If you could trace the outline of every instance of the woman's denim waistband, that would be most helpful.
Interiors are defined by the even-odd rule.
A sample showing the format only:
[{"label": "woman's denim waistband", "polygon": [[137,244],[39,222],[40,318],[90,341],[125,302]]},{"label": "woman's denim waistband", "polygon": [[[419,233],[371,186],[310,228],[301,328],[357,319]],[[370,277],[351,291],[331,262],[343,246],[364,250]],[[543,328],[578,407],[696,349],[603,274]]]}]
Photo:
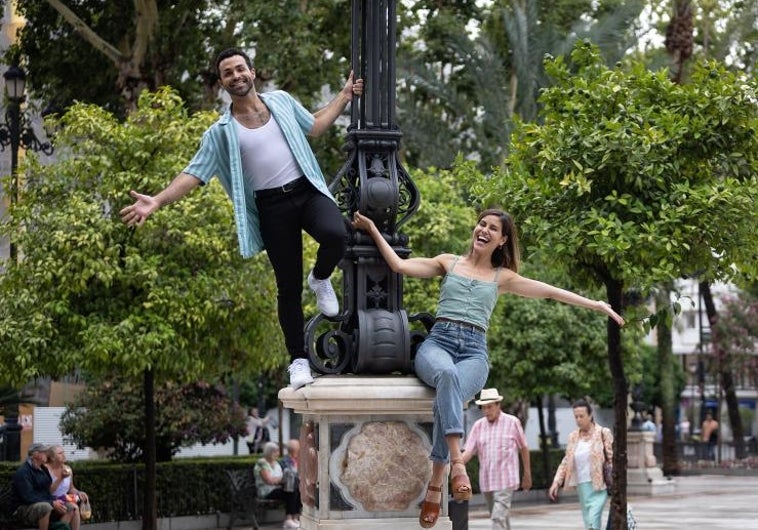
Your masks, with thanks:
[{"label": "woman's denim waistband", "polygon": [[486,333],[485,329],[480,326],[470,323],[462,321],[450,319],[443,317],[437,317],[435,320],[435,324],[441,324],[446,327],[456,327],[470,330],[476,332],[484,334]]}]

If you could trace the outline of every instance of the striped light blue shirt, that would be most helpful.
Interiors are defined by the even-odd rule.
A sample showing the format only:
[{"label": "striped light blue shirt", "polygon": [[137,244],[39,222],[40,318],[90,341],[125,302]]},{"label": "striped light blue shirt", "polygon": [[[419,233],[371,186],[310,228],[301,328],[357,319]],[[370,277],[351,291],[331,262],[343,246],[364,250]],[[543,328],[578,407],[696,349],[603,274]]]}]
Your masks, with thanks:
[{"label": "striped light blue shirt", "polygon": [[[230,108],[225,114],[204,133],[198,151],[183,172],[194,176],[206,184],[216,175],[232,201],[240,251],[243,257],[248,258],[264,250],[260,229],[259,216],[252,187],[246,184],[243,175],[239,142],[233,122]],[[263,100],[282,131],[292,153],[304,174],[317,190],[334,200],[329,190],[314,154],[308,143],[306,135],[314,125],[315,117],[290,95],[283,91],[272,91],[258,96]]]}]

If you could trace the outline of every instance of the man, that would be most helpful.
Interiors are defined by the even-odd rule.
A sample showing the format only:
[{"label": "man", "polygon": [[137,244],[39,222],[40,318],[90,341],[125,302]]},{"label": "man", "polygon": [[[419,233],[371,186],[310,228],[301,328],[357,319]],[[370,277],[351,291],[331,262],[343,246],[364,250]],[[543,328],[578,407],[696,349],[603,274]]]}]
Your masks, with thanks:
[{"label": "man", "polygon": [[[470,461],[473,456],[479,454],[479,485],[487,503],[491,516],[493,530],[511,530],[509,516],[513,492],[520,487],[528,491],[532,485],[530,455],[523,429],[518,418],[502,411],[499,403],[504,399],[495,388],[481,390],[479,401],[475,401],[484,413],[484,417],[475,422],[467,439],[463,455],[464,463]],[[523,467],[523,477],[519,482],[519,453]]]},{"label": "man", "polygon": [[657,432],[657,427],[654,421],[652,413],[647,413],[646,418],[641,427],[643,431],[653,432]]},{"label": "man", "polygon": [[14,518],[24,525],[37,527],[41,530],[48,530],[52,521],[58,520],[68,525],[74,515],[64,501],[56,499],[49,490],[53,480],[45,466],[47,459],[47,452],[51,446],[39,443],[34,443],[29,447],[27,460],[18,468],[12,479],[12,495],[11,506]]},{"label": "man", "polygon": [[701,441],[706,444],[706,458],[710,460],[715,460],[715,451],[718,441],[718,434],[719,422],[713,418],[713,414],[709,410],[706,415],[701,427]]},{"label": "man", "polygon": [[319,244],[316,262],[308,277],[308,284],[316,295],[318,308],[325,316],[336,316],[340,309],[329,278],[347,248],[345,222],[328,188],[305,134],[317,137],[329,128],[355,95],[362,95],[363,80],[354,81],[352,71],[343,88],[327,106],[312,114],[283,90],[258,95],[254,89],[255,70],[249,57],[239,49],[226,49],[216,58],[216,67],[221,85],[231,97],[231,106],[223,116],[204,133],[199,150],[185,169],[164,189],[153,197],[130,191],[135,203],[121,210],[122,220],[129,226],[139,226],[160,207],[179,200],[199,185],[207,183],[214,175],[220,179],[233,204],[241,255],[247,259],[265,249],[275,274],[278,293],[278,316],[290,357],[290,386],[296,389],[313,381],[305,352],[304,317],[301,302],[303,268],[302,247],[302,229],[311,235]]}]

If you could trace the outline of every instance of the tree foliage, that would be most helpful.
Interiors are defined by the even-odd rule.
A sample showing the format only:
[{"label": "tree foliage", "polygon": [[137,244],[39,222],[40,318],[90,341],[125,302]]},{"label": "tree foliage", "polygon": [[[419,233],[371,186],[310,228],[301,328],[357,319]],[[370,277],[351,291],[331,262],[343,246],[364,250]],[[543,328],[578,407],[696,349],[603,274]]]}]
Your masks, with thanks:
[{"label": "tree foliage", "polygon": [[[712,62],[693,68],[691,85],[673,85],[665,71],[651,72],[638,63],[629,71],[605,66],[596,47],[588,42],[578,43],[569,58],[559,57],[545,64],[555,83],[540,96],[543,122],[523,124],[514,135],[512,151],[505,166],[484,186],[475,186],[485,201],[506,201],[522,228],[527,247],[548,249],[554,261],[570,269],[579,283],[605,286],[608,301],[618,310],[625,308],[625,295],[631,288],[645,293],[652,285],[698,271],[711,278],[729,278],[735,262],[753,274],[756,270],[756,234],[758,183],[756,82]],[[625,448],[628,387],[618,327],[608,324],[608,356],[614,388],[617,447]],[[626,476],[615,472],[613,511],[616,526],[625,512]],[[626,470],[625,451],[614,453],[615,469]]]},{"label": "tree foliage", "polygon": [[399,55],[402,83],[398,99],[400,124],[408,139],[405,146],[409,160],[420,167],[432,166],[449,167],[459,153],[478,161],[485,170],[499,164],[506,155],[514,118],[529,122],[537,119],[537,97],[540,89],[548,86],[549,80],[542,65],[545,54],[560,55],[568,52],[577,39],[587,37],[600,45],[607,60],[612,63],[619,59],[632,43],[635,20],[641,9],[641,2],[610,0],[595,2],[576,0],[553,2],[499,0],[479,9],[469,3],[415,3],[408,16],[415,31],[406,33]]},{"label": "tree foliage", "polygon": [[722,297],[718,321],[712,330],[712,344],[714,353],[723,353],[722,357],[717,357],[714,364],[720,366],[722,371],[727,363],[734,376],[751,381],[748,385],[755,386],[758,381],[758,322],[758,300],[755,296],[743,291],[737,296]]},{"label": "tree foliage", "polygon": [[79,369],[96,375],[117,369],[124,375],[137,376],[149,368],[159,381],[167,379],[188,380],[226,374],[240,376],[283,363],[280,333],[275,323],[274,284],[264,256],[244,261],[239,255],[230,203],[215,181],[176,204],[161,210],[144,226],[130,230],[119,219],[118,211],[131,200],[127,193],[131,188],[154,194],[182,168],[195,149],[200,134],[216,116],[204,113],[189,115],[176,93],[166,89],[141,94],[138,109],[124,122],[95,105],[76,104],[65,116],[57,142],[60,161],[44,167],[32,158],[25,168],[26,188],[2,229],[19,248],[20,261],[5,263],[6,273],[0,276],[0,292],[5,302],[0,309],[0,338],[5,346],[0,353],[3,365],[15,367],[2,373],[3,381],[19,385],[38,375],[62,375]]},{"label": "tree foliage", "polygon": [[[218,52],[228,47],[241,47],[253,56],[257,74],[256,89],[262,91],[277,88],[287,90],[309,109],[316,110],[341,88],[350,70],[350,3],[346,0],[333,0],[266,2],[191,0],[136,0],[121,2],[46,0],[18,0],[17,8],[27,21],[20,33],[19,47],[33,97],[59,109],[66,109],[76,101],[96,104],[122,117],[134,107],[139,91],[171,86],[193,110],[215,108],[220,104],[214,60]],[[341,130],[332,128],[313,143],[326,175],[336,173],[345,157],[340,151]]]},{"label": "tree foliage", "polygon": [[[104,450],[108,457],[123,462],[136,462],[142,460],[145,443],[143,382],[120,377],[113,377],[98,381],[93,381],[67,406],[60,423],[63,436],[80,446]],[[222,387],[200,381],[184,385],[168,382],[154,392],[157,412],[156,425],[156,440],[158,461],[167,461],[182,448],[198,444],[213,444],[222,443],[246,433],[245,411],[233,402]]]},{"label": "tree foliage", "polygon": [[577,45],[569,60],[560,57],[547,63],[557,85],[543,93],[544,124],[523,124],[514,143],[516,150],[507,167],[497,173],[486,198],[504,198],[517,209],[525,232],[563,261],[576,264],[592,278],[609,277],[626,279],[633,286],[646,286],[696,270],[711,277],[728,277],[734,272],[725,262],[725,257],[755,271],[755,236],[756,152],[756,82],[715,63],[701,64],[693,73],[693,82],[687,86],[671,84],[665,72],[650,72],[638,63],[631,72],[604,67],[594,46],[586,42]]},{"label": "tree foliage", "polygon": [[121,2],[46,0],[16,1],[17,10],[27,21],[21,30],[19,43],[25,57],[33,94],[40,99],[52,97],[55,105],[65,109],[76,100],[100,105],[118,114],[136,100],[137,92],[143,89],[153,90],[166,85],[174,87],[186,101],[196,104],[215,100],[213,93],[216,79],[212,66],[213,56],[224,47],[235,44],[235,20],[229,15],[239,2],[232,1],[221,4],[207,0],[137,0]]},{"label": "tree foliage", "polygon": [[[607,403],[611,392],[605,355],[603,318],[596,314],[548,301],[526,299],[518,296],[501,296],[491,320],[487,336],[492,367],[487,385],[499,388],[509,401],[530,400],[536,396],[554,393],[569,397],[591,394],[598,400]],[[449,252],[463,254],[467,252],[478,211],[471,207],[470,182],[473,174],[484,183],[486,177],[477,171],[473,162],[461,163],[449,170],[432,169],[412,172],[412,177],[419,188],[422,199],[417,215],[406,225],[413,256],[432,256]],[[404,303],[409,312],[435,312],[439,294],[439,281],[405,278],[404,283]],[[524,269],[524,274],[571,289],[569,279],[549,263],[549,256],[534,254]]]}]

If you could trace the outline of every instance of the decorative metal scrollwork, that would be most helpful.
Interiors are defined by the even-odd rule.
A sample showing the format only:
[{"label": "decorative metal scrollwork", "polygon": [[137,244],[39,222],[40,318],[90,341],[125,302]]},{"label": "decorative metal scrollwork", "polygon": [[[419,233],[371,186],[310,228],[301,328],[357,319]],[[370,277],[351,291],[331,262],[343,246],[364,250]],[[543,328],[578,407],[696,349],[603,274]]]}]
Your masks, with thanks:
[{"label": "decorative metal scrollwork", "polygon": [[[407,237],[397,231],[418,209],[420,199],[418,189],[399,161],[398,154],[402,135],[395,121],[395,84],[396,15],[394,0],[352,0],[353,71],[366,82],[362,99],[354,98],[346,143],[347,159],[328,186],[347,220],[357,210],[371,218],[398,255],[405,258],[410,254]],[[412,353],[431,327],[432,317],[426,314],[407,316],[402,303],[402,276],[390,270],[370,237],[362,233],[351,231],[345,256],[340,264],[343,274],[343,314],[335,318],[315,317],[306,325],[306,346],[313,368],[324,373],[341,373],[347,370],[357,373],[407,373],[412,371]],[[423,324],[423,329],[411,329],[417,323]]]}]

